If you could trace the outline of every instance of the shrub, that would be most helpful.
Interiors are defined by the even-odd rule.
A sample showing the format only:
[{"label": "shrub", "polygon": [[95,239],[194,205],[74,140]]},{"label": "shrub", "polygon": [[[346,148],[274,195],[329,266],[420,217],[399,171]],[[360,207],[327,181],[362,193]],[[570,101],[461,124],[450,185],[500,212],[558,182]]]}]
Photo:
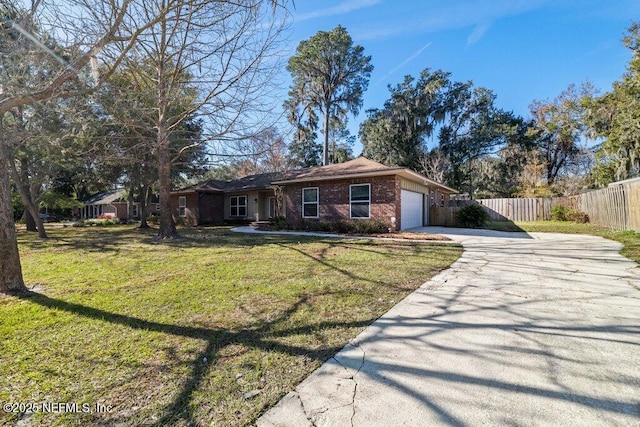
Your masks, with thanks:
[{"label": "shrub", "polygon": [[304,220],[299,221],[291,221],[286,224],[286,228],[297,230],[344,234],[380,234],[389,232],[389,226],[385,222],[378,220]]},{"label": "shrub", "polygon": [[475,228],[482,227],[489,218],[488,214],[482,206],[478,204],[474,204],[466,206],[456,213],[456,217],[457,221],[462,225],[466,227],[470,227]]},{"label": "shrub", "polygon": [[275,229],[280,230],[286,229],[288,227],[287,220],[285,217],[277,217],[273,219],[272,218],[272,223],[275,228]]},{"label": "shrub", "polygon": [[589,223],[589,218],[587,214],[579,210],[558,205],[551,209],[550,214],[551,219],[557,221],[569,221],[577,223]]},{"label": "shrub", "polygon": [[382,221],[378,220],[353,220],[348,223],[352,226],[356,233],[367,234],[379,234],[388,233],[389,229],[388,224]]},{"label": "shrub", "polygon": [[88,219],[83,222],[80,221],[76,222],[77,226],[106,226],[119,224],[122,222],[117,218],[107,218],[103,219],[97,218],[98,219],[93,218],[95,219]]},{"label": "shrub", "polygon": [[559,205],[557,205],[550,210],[550,214],[551,220],[558,221],[567,221],[567,213],[568,209],[566,207]]},{"label": "shrub", "polygon": [[589,218],[587,214],[581,211],[574,209],[569,209],[566,215],[566,219],[567,221],[571,221],[575,223],[587,223],[589,222]]}]

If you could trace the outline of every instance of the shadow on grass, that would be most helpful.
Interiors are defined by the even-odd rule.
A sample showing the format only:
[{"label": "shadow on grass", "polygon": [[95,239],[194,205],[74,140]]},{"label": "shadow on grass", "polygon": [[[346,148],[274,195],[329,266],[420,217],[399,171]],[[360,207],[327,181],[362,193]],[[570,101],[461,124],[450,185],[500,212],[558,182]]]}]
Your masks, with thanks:
[{"label": "shadow on grass", "polygon": [[[363,251],[372,253],[387,258],[406,258],[407,253],[388,253],[381,251],[377,251],[368,248],[371,245],[363,245],[362,240],[353,244],[349,244],[342,242],[336,242],[333,240],[325,242],[326,246],[316,253],[312,253],[296,248],[292,243],[274,243],[280,247],[289,250],[307,258],[322,266],[335,271],[347,279],[355,281],[359,281],[394,289],[400,292],[407,292],[406,287],[396,286],[390,284],[384,280],[375,280],[363,275],[357,274],[353,271],[334,265],[327,256],[331,249],[337,248],[358,251]],[[409,249],[413,252],[415,248],[409,244],[405,244],[405,247]]]},{"label": "shadow on grass", "polygon": [[163,416],[155,425],[159,426],[172,425],[181,420],[195,422],[190,406],[193,395],[199,388],[216,360],[220,350],[229,345],[238,344],[251,348],[273,351],[293,356],[304,356],[322,363],[327,360],[340,350],[342,346],[318,348],[309,348],[284,344],[275,340],[279,338],[312,333],[318,329],[365,327],[372,323],[375,319],[350,322],[325,322],[307,326],[271,331],[274,327],[287,319],[307,303],[307,296],[301,297],[277,318],[269,322],[261,321],[251,327],[238,330],[232,330],[185,326],[156,322],[111,312],[100,309],[49,297],[38,292],[29,291],[15,295],[19,298],[52,309],[60,310],[84,317],[129,327],[133,329],[158,332],[175,336],[200,340],[207,343],[206,348],[192,362],[191,374],[177,395],[164,412]]},{"label": "shadow on grass", "polygon": [[[18,237],[19,245],[32,249],[58,248],[94,252],[104,252],[117,253],[135,244],[181,249],[198,248],[240,247],[245,248],[257,247],[271,245],[289,245],[297,243],[326,242],[333,244],[349,242],[350,245],[358,248],[395,245],[415,245],[415,242],[400,242],[362,239],[354,240],[348,237],[340,238],[326,238],[314,236],[292,235],[236,233],[231,231],[229,227],[209,227],[187,228],[180,230],[181,239],[157,239],[157,229],[152,228],[142,229],[132,226],[112,226],[107,227],[75,228],[62,230],[52,230],[48,239],[39,239],[33,235],[25,233],[19,233]],[[437,241],[424,241],[419,244],[437,244]]]},{"label": "shadow on grass", "polygon": [[60,229],[48,230],[48,239],[40,239],[35,235],[31,233],[23,232],[18,233],[18,241],[19,245],[34,249],[56,248],[82,250],[92,252],[106,252],[117,253],[125,246],[131,243],[131,239],[151,239],[158,230],[136,228],[129,226],[118,226],[116,227],[96,227]]},{"label": "shadow on grass", "polygon": [[208,248],[225,246],[234,247],[251,247],[283,242],[289,243],[293,241],[303,243],[322,240],[316,237],[300,236],[286,236],[272,235],[268,236],[243,234],[231,232],[229,227],[193,228],[179,230],[182,238],[176,239],[160,239],[156,238],[158,230],[153,228],[141,229],[134,226],[109,226],[107,227],[93,227],[65,229],[59,229],[50,231],[48,239],[38,239],[35,235],[25,232],[19,232],[18,237],[19,245],[33,249],[44,249],[52,247],[67,249],[81,250],[91,252],[107,252],[116,253],[134,243],[153,246],[162,246],[172,248]]},{"label": "shadow on grass", "polygon": [[[261,320],[240,329],[213,328],[156,322],[50,297],[37,292],[28,292],[18,297],[50,309],[59,310],[80,316],[143,331],[151,331],[178,337],[194,339],[204,343],[205,349],[190,361],[190,374],[172,401],[161,415],[157,425],[169,425],[195,421],[192,405],[194,395],[202,386],[223,348],[232,344],[294,356],[303,356],[322,363],[339,351],[343,345],[321,347],[304,345],[298,346],[285,343],[282,339],[302,335],[312,335],[315,331],[336,328],[363,328],[371,324],[376,318],[348,322],[328,321],[302,327],[286,327],[287,320],[302,307],[308,304],[310,296],[302,296],[274,319],[267,321]],[[334,248],[370,251],[389,257],[398,256],[375,250],[386,246],[402,246],[413,252],[415,243],[383,242],[367,240],[358,240],[285,235],[254,235],[231,232],[227,227],[183,229],[184,240],[155,240],[156,229],[142,230],[128,226],[83,229],[58,230],[46,242],[22,236],[20,244],[35,249],[77,250],[94,252],[123,253],[134,248],[144,250],[152,245],[178,249],[201,248],[246,248],[272,245],[290,250],[292,255],[306,257],[353,280],[363,280],[371,283],[384,284],[335,265],[326,254]],[[305,247],[306,243],[320,243]],[[405,293],[407,288],[397,288]]]}]

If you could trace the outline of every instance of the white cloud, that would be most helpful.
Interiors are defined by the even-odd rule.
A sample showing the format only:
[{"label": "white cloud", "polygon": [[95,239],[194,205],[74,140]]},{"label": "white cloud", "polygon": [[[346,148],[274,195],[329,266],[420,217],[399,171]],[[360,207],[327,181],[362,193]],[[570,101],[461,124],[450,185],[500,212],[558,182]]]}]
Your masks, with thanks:
[{"label": "white cloud", "polygon": [[298,15],[294,14],[294,21],[298,22],[325,17],[340,15],[345,14],[360,9],[373,6],[378,4],[383,0],[347,0],[335,6]]},{"label": "white cloud", "polygon": [[448,0],[435,0],[431,2],[424,2],[411,9],[410,15],[404,16],[401,22],[391,22],[387,20],[376,23],[367,23],[367,27],[353,32],[355,40],[373,40],[405,35],[433,33],[441,31],[469,28],[474,28],[468,40],[469,45],[477,42],[490,27],[492,23],[504,18],[530,12],[549,4],[550,0],[500,0],[486,1],[468,0],[452,2]]},{"label": "white cloud", "polygon": [[480,23],[474,27],[472,33],[468,36],[467,41],[467,46],[473,45],[481,39],[491,26],[491,23]]},{"label": "white cloud", "polygon": [[405,66],[412,61],[419,57],[433,42],[428,42],[399,64],[399,65],[395,67],[378,80],[378,84],[379,83],[385,80],[390,76]]}]

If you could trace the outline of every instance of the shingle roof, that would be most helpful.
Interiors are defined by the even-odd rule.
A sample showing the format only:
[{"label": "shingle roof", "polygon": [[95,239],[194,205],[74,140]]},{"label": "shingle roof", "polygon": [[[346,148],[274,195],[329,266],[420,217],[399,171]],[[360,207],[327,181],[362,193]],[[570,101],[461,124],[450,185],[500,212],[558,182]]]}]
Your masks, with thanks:
[{"label": "shingle roof", "polygon": [[252,175],[230,181],[210,180],[177,191],[177,193],[194,192],[224,193],[268,189],[273,184],[284,184],[288,183],[356,177],[394,175],[400,175],[411,180],[435,185],[448,192],[456,193],[456,191],[429,179],[411,170],[400,167],[390,167],[363,157],[342,163],[301,169],[278,173],[269,173]]},{"label": "shingle roof", "polygon": [[125,198],[126,194],[124,190],[118,190],[112,191],[99,193],[90,197],[82,202],[83,204],[88,205],[103,205],[110,204]]},{"label": "shingle roof", "polygon": [[208,180],[179,190],[176,192],[193,192],[218,193],[255,190],[266,189],[270,187],[272,181],[283,176],[283,173],[265,173],[263,174],[250,175],[230,181],[216,180]]},{"label": "shingle roof", "polygon": [[426,185],[435,186],[448,193],[457,193],[457,191],[444,185],[429,179],[418,173],[409,169],[401,167],[390,167],[363,157],[360,157],[344,163],[304,169],[289,172],[282,178],[278,180],[274,180],[273,184],[284,184],[336,179],[345,179],[359,177],[398,175],[409,180],[422,183]]},{"label": "shingle roof", "polygon": [[342,163],[290,171],[279,180],[282,181],[308,179],[313,179],[339,176],[357,174],[363,174],[377,172],[387,172],[392,173],[403,168],[395,168],[389,167],[377,162],[368,159],[364,157],[358,157],[356,159]]},{"label": "shingle roof", "polygon": [[226,181],[211,179],[185,188],[179,191],[186,191],[193,190],[201,192],[223,192],[225,188],[229,183],[229,181]]},{"label": "shingle roof", "polygon": [[[93,195],[86,199],[81,202],[85,205],[106,205],[114,203],[128,203],[127,190],[121,189],[112,191],[103,192]],[[152,194],[150,203],[159,203],[159,198],[157,194]],[[135,196],[134,201],[136,203],[140,203],[140,198]]]},{"label": "shingle roof", "polygon": [[262,174],[252,175],[240,178],[229,182],[225,189],[226,192],[266,189],[270,188],[272,182],[283,177],[284,173],[266,173]]}]

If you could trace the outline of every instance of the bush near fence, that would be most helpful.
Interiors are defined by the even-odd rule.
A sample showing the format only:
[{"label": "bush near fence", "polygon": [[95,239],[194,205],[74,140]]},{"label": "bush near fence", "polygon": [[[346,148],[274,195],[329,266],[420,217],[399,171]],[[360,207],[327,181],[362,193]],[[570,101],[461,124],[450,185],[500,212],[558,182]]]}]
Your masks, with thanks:
[{"label": "bush near fence", "polygon": [[481,204],[489,214],[491,221],[528,221],[551,220],[551,210],[557,205],[587,213],[590,223],[617,230],[634,230],[640,233],[640,182],[627,182],[613,185],[604,189],[591,191],[583,194],[565,197],[545,198],[512,198],[468,200],[451,200],[449,208],[430,208],[430,224],[442,226],[456,226],[456,214],[462,207],[475,203]]}]

